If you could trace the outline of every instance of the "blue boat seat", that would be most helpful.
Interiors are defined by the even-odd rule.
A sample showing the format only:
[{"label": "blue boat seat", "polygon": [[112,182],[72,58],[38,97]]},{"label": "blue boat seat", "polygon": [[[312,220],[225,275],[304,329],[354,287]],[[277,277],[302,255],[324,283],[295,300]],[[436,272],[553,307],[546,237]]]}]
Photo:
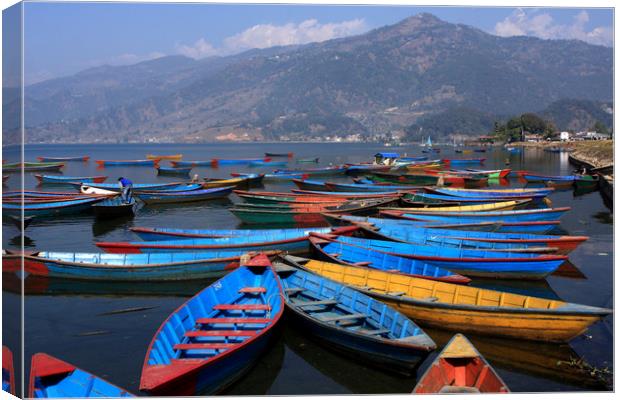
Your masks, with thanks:
[{"label": "blue boat seat", "polygon": [[380,335],[390,333],[391,331],[387,329],[377,329],[373,330],[367,329],[359,329],[354,332],[360,333],[366,335]]},{"label": "blue boat seat", "polygon": [[238,344],[226,343],[184,343],[182,344],[177,344],[173,346],[174,350],[221,350],[228,349],[237,345]]},{"label": "blue boat seat", "polygon": [[187,337],[249,337],[256,336],[258,331],[254,330],[216,330],[204,331],[200,330],[198,331],[189,331],[185,332],[184,336]]},{"label": "blue boat seat", "polygon": [[325,299],[327,300],[308,301],[304,302],[297,302],[291,303],[295,306],[299,307],[316,306],[324,306],[322,305],[328,306],[335,305],[339,303],[337,300],[329,299]]},{"label": "blue boat seat", "polygon": [[347,320],[364,319],[368,317],[368,315],[367,314],[359,313],[355,313],[351,314],[341,315],[331,317],[321,318],[320,320],[324,322],[331,322],[336,321]]},{"label": "blue boat seat", "polygon": [[239,317],[237,318],[199,318],[196,322],[199,324],[266,324],[272,321],[268,318],[245,318]]},{"label": "blue boat seat", "polygon": [[231,310],[254,311],[268,311],[272,308],[268,305],[264,304],[218,304],[212,307],[215,310],[224,310],[226,311]]},{"label": "blue boat seat", "polygon": [[307,289],[296,287],[293,287],[289,288],[285,288],[284,291],[288,293],[297,293],[305,291]]}]

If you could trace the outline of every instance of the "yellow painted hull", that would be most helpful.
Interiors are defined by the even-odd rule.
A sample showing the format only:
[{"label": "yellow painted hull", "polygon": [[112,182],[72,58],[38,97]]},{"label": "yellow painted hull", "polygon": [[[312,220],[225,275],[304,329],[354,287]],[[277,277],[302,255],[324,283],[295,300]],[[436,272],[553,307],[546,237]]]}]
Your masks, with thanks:
[{"label": "yellow painted hull", "polygon": [[421,325],[468,333],[551,342],[566,342],[584,332],[591,325],[604,316],[611,313],[611,310],[568,303],[560,301],[440,282],[360,267],[353,267],[330,263],[310,260],[303,267],[318,274],[356,288],[385,302],[412,318]]},{"label": "yellow painted hull", "polygon": [[246,179],[242,178],[235,178],[231,179],[226,179],[207,182],[203,182],[203,185],[202,183],[204,189],[216,188],[221,187],[234,186],[238,185],[246,181]]},{"label": "yellow painted hull", "polygon": [[414,165],[409,165],[408,164],[407,169],[412,170],[434,169],[435,169],[444,167],[442,166],[444,165],[437,163],[433,163],[435,164]]},{"label": "yellow painted hull", "polygon": [[168,160],[179,161],[181,160],[183,156],[182,154],[170,155],[157,155],[147,154],[146,157],[147,159],[152,160],[158,159],[163,160]]},{"label": "yellow painted hull", "polygon": [[393,207],[379,208],[382,210],[413,211],[419,211],[424,210],[425,213],[442,212],[464,212],[509,210],[513,210],[518,205],[522,204],[521,202],[513,201],[508,201],[502,202],[462,206],[428,207],[421,207],[401,208]]}]

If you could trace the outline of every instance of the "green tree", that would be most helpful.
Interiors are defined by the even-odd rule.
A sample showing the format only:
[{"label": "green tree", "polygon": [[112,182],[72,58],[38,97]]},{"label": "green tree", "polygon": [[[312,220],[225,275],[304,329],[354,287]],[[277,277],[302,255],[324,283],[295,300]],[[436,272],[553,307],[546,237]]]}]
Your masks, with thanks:
[{"label": "green tree", "polygon": [[605,134],[609,133],[609,132],[606,125],[601,122],[597,120],[594,125],[592,129],[593,130],[596,132]]}]

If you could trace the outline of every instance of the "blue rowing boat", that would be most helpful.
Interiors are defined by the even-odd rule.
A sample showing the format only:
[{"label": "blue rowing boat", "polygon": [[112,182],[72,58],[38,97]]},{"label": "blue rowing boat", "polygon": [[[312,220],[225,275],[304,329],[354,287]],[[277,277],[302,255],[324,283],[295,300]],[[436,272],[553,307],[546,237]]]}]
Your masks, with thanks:
[{"label": "blue rowing boat", "polygon": [[427,161],[429,157],[425,156],[419,156],[417,157],[401,157],[397,160],[407,162],[412,162]]},{"label": "blue rowing boat", "polygon": [[381,196],[392,196],[399,197],[403,194],[398,191],[388,190],[384,191],[372,192],[365,191],[351,192],[346,192],[320,191],[308,190],[296,189],[292,189],[291,192],[297,194],[304,194],[326,196],[324,195],[331,196],[339,197],[346,196],[360,196],[368,198],[374,195]]},{"label": "blue rowing boat", "polygon": [[[168,192],[183,191],[189,191],[201,189],[203,184],[197,183],[190,183],[175,182],[171,183],[133,183],[132,188],[133,192],[154,191]],[[121,190],[118,183],[93,183],[86,186],[98,189],[102,189],[110,191],[120,192]],[[79,189],[82,185],[79,183],[75,182],[70,184]]]},{"label": "blue rowing boat", "polygon": [[213,166],[224,165],[248,165],[253,162],[270,161],[270,158],[267,158],[263,157],[261,158],[238,159],[212,159],[211,162]]},{"label": "blue rowing boat", "polygon": [[209,168],[212,164],[212,160],[198,161],[182,161],[178,160],[180,161],[170,161],[171,165],[174,167],[192,167],[209,166]]},{"label": "blue rowing boat", "polygon": [[389,210],[381,212],[382,215],[390,217],[395,219],[363,217],[323,213],[323,216],[332,224],[340,225],[344,224],[349,225],[353,218],[358,218],[357,222],[368,222],[372,220],[386,221],[386,223],[403,224],[414,224],[418,227],[458,230],[459,231],[479,231],[484,232],[507,233],[543,234],[552,231],[559,226],[560,221],[540,221],[518,222],[490,222],[464,221],[453,223],[431,221],[427,222],[418,220],[399,213],[391,214]]},{"label": "blue rowing boat", "polygon": [[484,158],[473,158],[469,159],[442,159],[443,164],[448,164],[452,166],[459,165],[481,164],[483,164],[486,159]]},{"label": "blue rowing boat", "polygon": [[112,398],[125,397],[136,397],[124,389],[118,387],[90,373],[80,369],[73,365],[44,353],[37,353],[32,356],[30,374],[28,398],[95,398],[108,397]]},{"label": "blue rowing boat", "polygon": [[409,186],[386,185],[368,184],[358,183],[352,184],[348,184],[332,182],[325,182],[326,189],[336,192],[375,192],[398,191],[408,191],[415,190],[415,187]]},{"label": "blue rowing boat", "polygon": [[304,179],[308,177],[308,175],[303,173],[291,173],[287,174],[283,173],[273,173],[271,174],[265,174],[264,177],[265,180],[276,180],[280,181],[285,180],[300,179]]},{"label": "blue rowing boat", "polygon": [[234,186],[230,186],[226,187],[214,188],[208,189],[173,192],[166,192],[162,191],[148,192],[139,192],[134,195],[145,203],[148,204],[159,204],[182,203],[200,201],[223,198],[229,196],[234,188]]},{"label": "blue rowing boat", "polygon": [[220,392],[242,376],[251,368],[269,346],[284,309],[283,293],[280,281],[270,265],[269,259],[264,255],[259,255],[197,294],[182,305],[167,318],[156,332],[147,350],[140,381],[140,390],[155,396],[173,395],[180,396],[208,395]]},{"label": "blue rowing boat", "polygon": [[[356,357],[361,357],[376,366],[383,366],[402,373],[409,373],[437,347],[432,339],[409,318],[384,303],[353,289],[334,281],[304,270],[296,263],[297,269],[281,263],[274,263],[274,267],[281,281],[287,308],[305,333],[312,335]],[[294,256],[288,256],[287,261],[294,260]]]},{"label": "blue rowing boat", "polygon": [[[427,246],[395,242],[348,237],[342,236],[333,241],[342,243],[343,248],[347,246],[355,246],[356,250],[351,250],[354,259],[358,262],[363,261],[367,251],[372,250],[383,253],[413,259],[449,270],[466,276],[507,279],[542,279],[556,270],[568,258],[563,255],[544,255],[525,253],[494,252],[434,246]],[[323,250],[327,253],[339,253],[328,248]],[[356,254],[363,255],[356,259]]]},{"label": "blue rowing boat", "polygon": [[560,176],[554,176],[540,175],[526,173],[521,176],[528,182],[565,182],[570,183],[576,181],[576,176],[572,175]]},{"label": "blue rowing boat", "polygon": [[332,175],[341,174],[345,172],[347,168],[346,166],[333,166],[329,167],[310,169],[302,169],[280,170],[275,170],[273,174],[283,174],[288,175],[292,174],[315,175]]},{"label": "blue rowing boat", "polygon": [[[404,199],[415,203],[417,202],[427,204],[444,204],[449,203],[454,204],[469,205],[489,203],[506,200],[511,200],[514,198],[508,197],[465,197],[445,195],[435,194],[429,193],[417,192],[410,195],[405,195]],[[518,196],[515,200],[522,200],[529,199],[529,197]]]},{"label": "blue rowing boat", "polygon": [[311,180],[307,179],[292,179],[293,183],[300,189],[304,190],[321,191],[332,191],[326,185],[324,181]]},{"label": "blue rowing boat", "polygon": [[[242,255],[246,253],[245,249],[233,251],[217,251],[129,254],[54,252],[38,252],[23,256],[23,270],[30,275],[57,278],[99,281],[172,281],[208,279],[217,278],[238,267]],[[22,269],[22,255],[8,253],[3,255],[3,271],[19,273]]]},{"label": "blue rowing boat", "polygon": [[59,184],[66,184],[69,182],[95,183],[100,183],[104,182],[107,178],[107,176],[78,176],[80,177],[73,176],[45,175],[35,174],[34,176],[38,179],[40,183]]},{"label": "blue rowing boat", "polygon": [[330,236],[316,234],[312,234],[309,240],[314,254],[321,259],[340,264],[345,264],[360,267],[366,267],[393,273],[397,273],[414,277],[457,284],[466,284],[470,282],[470,279],[444,268],[421,261],[402,257],[395,255],[381,253],[372,249],[349,245],[334,239]]},{"label": "blue rowing boat", "polygon": [[157,169],[158,175],[171,175],[188,176],[190,173],[192,168],[190,167],[158,167]]},{"label": "blue rowing boat", "polygon": [[272,166],[270,167],[276,166],[278,167],[287,166],[288,162],[286,161],[272,161],[258,160],[256,161],[251,161],[249,164],[250,167],[265,167]]},{"label": "blue rowing boat", "polygon": [[540,253],[554,253],[559,250],[553,247],[549,247],[543,243],[532,244],[509,241],[504,242],[496,241],[479,241],[474,238],[463,238],[455,235],[460,231],[450,231],[416,227],[409,227],[404,230],[402,226],[385,224],[384,226],[379,227],[360,224],[360,228],[368,238],[422,245],[427,245],[448,247],[486,251],[515,252]]},{"label": "blue rowing boat", "polygon": [[554,189],[552,188],[539,188],[517,189],[504,189],[506,190],[492,189],[485,190],[477,189],[467,189],[445,188],[439,188],[437,187],[433,188],[427,187],[424,191],[431,193],[450,196],[484,198],[518,198],[522,197],[531,198],[538,198],[545,197],[553,193]]},{"label": "blue rowing boat", "polygon": [[[408,211],[402,214],[406,217],[421,221],[438,221],[450,223],[471,222],[501,222],[552,221],[559,220],[563,214],[571,209],[570,207],[555,208],[524,210],[499,211],[477,212],[440,212]],[[393,215],[392,211],[380,211],[384,214],[388,214]]]},{"label": "blue rowing boat", "polygon": [[21,216],[22,209],[25,216],[32,216],[43,217],[78,213],[90,210],[92,205],[105,199],[105,196],[99,197],[90,197],[78,197],[74,199],[59,198],[59,200],[28,202],[23,203],[20,201],[13,203],[3,201],[2,207],[3,215],[16,216]]},{"label": "blue rowing boat", "polygon": [[[558,254],[568,254],[582,243],[589,239],[587,236],[565,236],[517,233],[504,233],[467,230],[427,228],[419,225],[401,225],[387,222],[397,220],[366,218],[376,222],[364,221],[358,222],[360,228],[365,232],[367,237],[387,240],[423,244],[427,242],[431,244],[435,243],[452,247],[461,245],[465,248],[490,249],[509,249],[526,248],[534,252],[547,248],[554,251]],[[341,216],[346,219],[352,216]],[[355,220],[350,222],[356,224]]]},{"label": "blue rowing boat", "polygon": [[[249,229],[235,230],[213,229],[185,229],[163,228],[131,227],[129,229],[143,240],[148,241],[156,241],[181,239],[204,238],[235,237],[245,237],[260,234],[267,234],[276,232],[274,229]],[[285,231],[293,235],[307,235],[311,232],[324,233],[329,233],[332,228],[327,228],[300,228],[278,229],[277,232],[281,232]]]},{"label": "blue rowing boat", "polygon": [[41,157],[37,157],[38,161],[41,162],[67,162],[74,161],[87,162],[90,158],[89,156],[85,156],[65,157],[47,157],[43,156]]},{"label": "blue rowing boat", "polygon": [[94,212],[97,217],[103,217],[110,218],[129,215],[134,215],[134,209],[137,203],[133,197],[128,201],[124,201],[118,196],[114,198],[109,198],[97,203],[93,204],[92,207]]},{"label": "blue rowing boat", "polygon": [[148,160],[95,160],[99,167],[110,166],[157,166],[159,161],[160,160],[152,160],[146,159]]},{"label": "blue rowing boat", "polygon": [[[317,229],[310,228],[300,231],[275,229],[270,232],[262,232],[247,236],[200,239],[188,239],[146,242],[97,242],[96,245],[108,253],[138,253],[188,251],[195,252],[209,250],[263,251],[268,250],[277,250],[293,252],[305,252],[308,248],[307,238],[309,234]],[[342,227],[331,230],[337,234],[344,234],[351,233],[357,229],[356,227]]]}]

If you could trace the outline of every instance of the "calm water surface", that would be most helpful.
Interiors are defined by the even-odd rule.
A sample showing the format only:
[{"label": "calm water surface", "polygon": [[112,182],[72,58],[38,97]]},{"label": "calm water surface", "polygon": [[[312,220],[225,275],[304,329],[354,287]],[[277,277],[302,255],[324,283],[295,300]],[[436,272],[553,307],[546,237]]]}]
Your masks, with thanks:
[{"label": "calm water surface", "polygon": [[[105,378],[137,394],[141,369],[147,347],[160,324],[171,312],[210,282],[192,282],[156,284],[70,282],[61,280],[27,280],[25,304],[25,356],[27,361],[36,352],[46,352]],[[355,362],[334,352],[286,323],[279,339],[252,371],[230,389],[228,394],[336,394],[359,393],[409,393],[415,385],[416,377],[403,377]],[[212,144],[208,145],[47,145],[26,146],[26,161],[36,161],[36,156],[91,156],[90,163],[69,162],[62,173],[67,176],[108,175],[108,182],[115,182],[118,176],[130,177],[135,183],[177,181],[175,177],[157,177],[155,169],[147,167],[110,167],[99,170],[93,159],[144,159],[146,154],[183,154],[184,160],[259,157],[265,152],[295,152],[295,158],[320,157],[320,165],[369,161],[377,151],[393,150],[413,156],[422,154],[419,146],[389,149],[367,144]],[[552,276],[540,283],[475,281],[476,286],[494,287],[601,307],[613,308],[613,219],[599,192],[581,194],[570,191],[558,191],[550,197],[554,206],[571,206],[572,210],[563,217],[560,234],[589,235],[589,239],[569,256],[576,269],[564,276]],[[605,390],[596,380],[565,363],[582,358],[595,367],[613,369],[612,343],[613,319],[611,315],[565,346],[468,336],[495,368],[512,390],[530,392],[557,391]],[[35,221],[26,231],[25,244],[27,249],[85,252],[99,251],[94,242],[138,240],[127,228],[134,226],[190,228],[239,228],[239,221],[226,209],[240,200],[233,195],[231,199],[174,206],[141,207],[133,218],[100,221],[87,214]],[[510,154],[498,148],[485,154],[467,155],[455,154],[452,148],[442,148],[441,157],[487,157],[485,169],[502,168],[508,158],[513,169],[527,169],[549,174],[569,174],[572,170],[566,154],[553,154],[530,148],[523,154]],[[19,279],[3,274],[3,341],[15,350],[19,348]],[[191,170],[202,177],[225,178],[232,172],[270,172],[266,169],[232,166],[215,169],[204,167]],[[20,242],[18,230],[5,222],[3,226],[3,248],[15,248]],[[61,187],[38,186],[33,174],[26,174],[24,185],[26,189],[65,190]],[[455,332],[427,331],[441,348]],[[266,183],[264,190],[287,191],[294,187],[292,183]],[[3,149],[3,157],[8,161],[19,161],[19,148]],[[19,190],[19,175],[13,174],[4,190]],[[139,307],[144,309],[136,312],[108,315],[109,311]],[[432,354],[418,369],[420,375],[433,359]],[[329,180],[351,181],[345,176]],[[508,184],[523,186],[514,179]],[[301,167],[292,161],[289,168]]]}]

